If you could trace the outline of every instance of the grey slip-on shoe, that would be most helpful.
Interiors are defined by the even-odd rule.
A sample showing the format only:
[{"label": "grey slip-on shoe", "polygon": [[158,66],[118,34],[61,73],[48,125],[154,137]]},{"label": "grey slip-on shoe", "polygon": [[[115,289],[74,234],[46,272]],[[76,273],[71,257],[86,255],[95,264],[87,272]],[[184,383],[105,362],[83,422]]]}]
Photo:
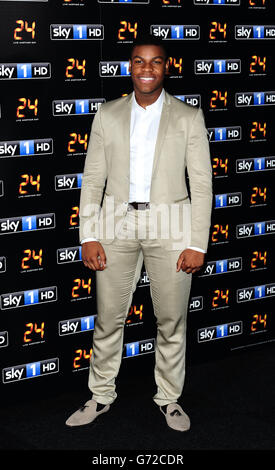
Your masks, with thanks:
[{"label": "grey slip-on shoe", "polygon": [[167,404],[166,414],[160,407],[161,412],[165,415],[165,416],[168,426],[175,430],[182,431],[186,431],[190,429],[190,420],[189,418],[178,403]]},{"label": "grey slip-on shoe", "polygon": [[86,401],[86,403],[82,407],[75,412],[67,419],[66,424],[66,425],[71,426],[78,426],[85,425],[91,423],[101,414],[106,412],[110,409],[110,405],[108,404],[103,408],[99,411],[97,411],[97,402],[93,399]]}]

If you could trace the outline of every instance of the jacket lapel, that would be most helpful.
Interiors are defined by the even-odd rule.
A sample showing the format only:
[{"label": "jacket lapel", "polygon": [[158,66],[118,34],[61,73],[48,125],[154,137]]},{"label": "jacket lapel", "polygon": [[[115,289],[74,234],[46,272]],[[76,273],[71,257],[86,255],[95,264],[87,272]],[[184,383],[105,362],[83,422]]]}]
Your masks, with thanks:
[{"label": "jacket lapel", "polygon": [[125,110],[122,114],[121,112],[122,126],[122,143],[123,147],[122,149],[122,153],[125,157],[125,166],[126,174],[129,181],[130,179],[130,133],[131,113],[133,96],[133,92],[126,97],[125,102]]},{"label": "jacket lapel", "polygon": [[157,138],[155,148],[153,163],[152,174],[152,178],[153,176],[156,171],[159,158],[163,144],[164,139],[167,131],[169,121],[170,111],[170,99],[169,94],[165,91],[162,111],[159,126]]}]

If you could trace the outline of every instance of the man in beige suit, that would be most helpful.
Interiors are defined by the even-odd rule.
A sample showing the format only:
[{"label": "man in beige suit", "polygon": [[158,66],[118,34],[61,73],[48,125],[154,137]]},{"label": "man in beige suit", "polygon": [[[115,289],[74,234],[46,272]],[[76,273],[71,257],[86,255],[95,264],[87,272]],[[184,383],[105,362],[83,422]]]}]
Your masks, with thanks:
[{"label": "man in beige suit", "polygon": [[[107,411],[116,398],[115,384],[122,358],[124,325],[139,278],[143,260],[150,282],[150,289],[157,326],[154,373],[157,390],[153,399],[165,416],[168,426],[181,432],[190,429],[190,419],[177,402],[183,390],[185,375],[186,323],[192,275],[203,266],[208,244],[212,205],[212,172],[207,134],[202,110],[188,105],[164,91],[163,83],[169,64],[165,48],[153,38],[146,38],[134,44],[129,64],[134,90],[130,95],[102,104],[94,118],[84,169],[80,201],[80,241],[82,245],[82,258],[86,267],[96,271],[97,311],[89,376],[89,387],[93,396],[85,405],[71,415],[65,423],[69,426],[77,426],[91,423],[101,414]],[[186,182],[186,169],[189,177],[190,194],[189,198]]]}]

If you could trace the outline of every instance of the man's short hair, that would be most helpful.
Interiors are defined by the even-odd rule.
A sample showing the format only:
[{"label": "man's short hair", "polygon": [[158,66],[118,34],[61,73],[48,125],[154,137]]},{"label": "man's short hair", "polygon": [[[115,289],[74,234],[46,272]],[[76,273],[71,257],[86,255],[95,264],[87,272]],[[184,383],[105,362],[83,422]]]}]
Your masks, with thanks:
[{"label": "man's short hair", "polygon": [[146,35],[139,36],[134,40],[130,51],[130,58],[132,58],[134,48],[137,46],[152,45],[157,46],[162,48],[165,56],[165,60],[167,60],[169,55],[166,47],[163,42],[154,36],[149,34],[144,34]]}]

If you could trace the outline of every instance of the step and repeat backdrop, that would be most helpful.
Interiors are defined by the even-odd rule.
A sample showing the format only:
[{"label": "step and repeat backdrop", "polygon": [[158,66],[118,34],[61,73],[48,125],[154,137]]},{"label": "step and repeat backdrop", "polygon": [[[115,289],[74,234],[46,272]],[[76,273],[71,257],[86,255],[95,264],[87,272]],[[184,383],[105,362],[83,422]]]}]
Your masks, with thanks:
[{"label": "step and repeat backdrop", "polygon": [[[0,170],[0,278],[1,282],[0,313],[1,388],[8,391],[24,384],[40,381],[47,390],[60,381],[78,382],[80,376],[87,377],[92,348],[93,331],[97,316],[95,274],[83,265],[78,237],[80,188],[90,130],[94,115],[101,104],[132,91],[128,62],[131,42],[142,33],[149,32],[162,40],[168,48],[170,67],[164,84],[167,91],[192,106],[202,106],[208,131],[213,169],[214,200],[208,252],[203,269],[194,275],[189,307],[187,360],[197,361],[275,340],[274,304],[275,276],[273,272],[275,221],[274,175],[275,163],[274,145],[275,75],[274,71],[275,17],[273,0],[0,0],[0,37],[1,41],[0,72]],[[123,360],[130,369],[154,357],[156,328],[150,293],[150,281],[143,266],[125,325]]]}]

